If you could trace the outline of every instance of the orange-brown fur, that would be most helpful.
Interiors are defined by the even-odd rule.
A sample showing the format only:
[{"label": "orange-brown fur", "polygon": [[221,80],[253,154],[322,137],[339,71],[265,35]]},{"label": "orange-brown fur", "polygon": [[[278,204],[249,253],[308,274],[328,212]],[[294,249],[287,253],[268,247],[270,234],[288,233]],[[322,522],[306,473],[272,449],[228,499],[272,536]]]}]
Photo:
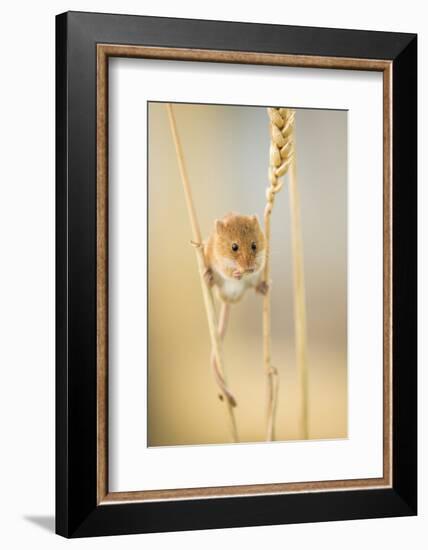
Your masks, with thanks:
[{"label": "orange-brown fur", "polygon": [[[210,285],[216,285],[221,299],[226,302],[236,302],[240,300],[247,289],[252,287],[264,294],[267,289],[267,285],[261,281],[265,260],[265,252],[266,244],[264,235],[259,222],[257,216],[249,216],[230,213],[220,220],[216,220],[214,230],[204,246],[204,250],[206,266],[206,279]],[[237,251],[232,249],[238,247]]]},{"label": "orange-brown fur", "polygon": [[[263,294],[267,293],[268,287],[263,278],[263,271],[265,264],[266,243],[264,235],[259,223],[257,216],[248,216],[231,213],[220,220],[216,220],[214,230],[204,245],[204,255],[206,268],[205,277],[207,284],[217,287],[219,298],[223,301],[218,329],[220,341],[224,337],[230,303],[238,302],[250,287]],[[221,372],[218,367],[214,353],[212,352],[211,361],[216,380],[222,391],[220,398],[226,397],[232,407],[236,406],[236,399],[227,386]],[[234,251],[233,247],[239,247]]]}]

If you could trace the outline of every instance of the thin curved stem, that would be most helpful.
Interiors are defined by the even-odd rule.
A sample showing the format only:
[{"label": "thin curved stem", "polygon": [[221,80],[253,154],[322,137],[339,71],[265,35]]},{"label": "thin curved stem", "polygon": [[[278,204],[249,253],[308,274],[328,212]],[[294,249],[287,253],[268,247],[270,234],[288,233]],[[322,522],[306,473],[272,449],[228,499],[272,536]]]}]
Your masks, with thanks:
[{"label": "thin curved stem", "polygon": [[[204,280],[205,262],[204,254],[202,246],[195,246],[195,250],[203,297],[209,329],[212,351],[215,358],[217,368],[224,383],[224,388],[221,387],[227,409],[231,435],[233,442],[239,442],[238,434],[234,410],[232,405],[225,390],[227,387],[225,373],[221,351],[221,345],[218,331],[217,318],[213,295],[211,289]],[[194,204],[190,185],[185,163],[184,156],[178,132],[172,104],[167,103],[167,110],[170,126],[175,147],[178,164],[192,230],[193,241],[200,244],[203,242]]]}]

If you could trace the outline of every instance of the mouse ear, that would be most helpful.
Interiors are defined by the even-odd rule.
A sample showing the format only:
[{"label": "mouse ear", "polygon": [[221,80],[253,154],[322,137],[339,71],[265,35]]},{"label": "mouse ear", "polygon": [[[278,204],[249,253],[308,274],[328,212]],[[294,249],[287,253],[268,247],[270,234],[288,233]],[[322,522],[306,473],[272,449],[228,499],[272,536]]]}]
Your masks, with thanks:
[{"label": "mouse ear", "polygon": [[257,214],[255,214],[250,217],[252,222],[256,225],[260,225],[259,220]]},{"label": "mouse ear", "polygon": [[216,220],[215,221],[215,227],[217,232],[219,233],[223,232],[225,225],[223,221],[218,219]]}]

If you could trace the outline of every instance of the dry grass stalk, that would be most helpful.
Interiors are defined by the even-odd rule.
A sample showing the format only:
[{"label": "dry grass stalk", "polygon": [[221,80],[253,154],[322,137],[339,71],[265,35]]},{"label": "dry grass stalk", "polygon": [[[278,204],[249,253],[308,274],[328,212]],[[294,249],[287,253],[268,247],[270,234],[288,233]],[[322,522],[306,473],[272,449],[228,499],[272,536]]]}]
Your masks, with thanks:
[{"label": "dry grass stalk", "polygon": [[307,348],[306,309],[303,252],[300,215],[300,204],[297,181],[296,164],[295,156],[293,154],[289,175],[289,195],[291,222],[292,254],[293,258],[294,300],[294,316],[296,351],[296,359],[298,371],[300,392],[301,392],[299,418],[300,430],[303,439],[309,439],[308,400],[308,381]]},{"label": "dry grass stalk", "polygon": [[281,108],[267,108],[270,122],[270,133],[271,139],[269,161],[269,186],[266,192],[267,203],[265,208],[264,217],[266,243],[266,260],[264,274],[264,279],[269,285],[269,289],[264,299],[263,310],[263,333],[264,355],[264,367],[267,380],[267,417],[266,438],[269,442],[275,440],[275,425],[279,384],[279,377],[277,369],[272,365],[271,358],[271,311],[270,264],[271,216],[276,195],[282,187],[283,183],[282,177],[286,174],[294,158],[294,128],[295,110]]},{"label": "dry grass stalk", "polygon": [[202,242],[202,237],[194,205],[182,148],[177,129],[177,127],[172,105],[168,103],[167,110],[180,173],[192,230],[193,242],[200,246],[195,246],[196,255],[205,308],[208,322],[213,357],[215,357],[216,367],[224,385],[219,384],[227,409],[232,440],[234,442],[239,442],[236,421],[233,407],[228,397],[225,373],[221,350],[221,339],[217,322],[217,318],[213,294],[211,289],[206,283],[204,278],[205,264]]}]

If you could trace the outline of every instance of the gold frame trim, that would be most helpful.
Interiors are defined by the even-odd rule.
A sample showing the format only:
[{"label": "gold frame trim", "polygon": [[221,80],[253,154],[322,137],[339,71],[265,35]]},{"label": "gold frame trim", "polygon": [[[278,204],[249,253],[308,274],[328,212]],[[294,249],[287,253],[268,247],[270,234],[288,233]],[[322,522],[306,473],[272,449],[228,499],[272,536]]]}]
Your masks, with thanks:
[{"label": "gold frame trim", "polygon": [[[113,503],[231,497],[285,493],[383,488],[392,487],[392,236],[392,61],[295,55],[174,48],[97,44],[97,51],[97,505],[105,505]],[[122,57],[267,65],[373,71],[383,72],[383,281],[383,473],[383,478],[290,483],[260,484],[236,486],[118,492],[109,492],[108,485],[108,257],[108,57]]]}]

